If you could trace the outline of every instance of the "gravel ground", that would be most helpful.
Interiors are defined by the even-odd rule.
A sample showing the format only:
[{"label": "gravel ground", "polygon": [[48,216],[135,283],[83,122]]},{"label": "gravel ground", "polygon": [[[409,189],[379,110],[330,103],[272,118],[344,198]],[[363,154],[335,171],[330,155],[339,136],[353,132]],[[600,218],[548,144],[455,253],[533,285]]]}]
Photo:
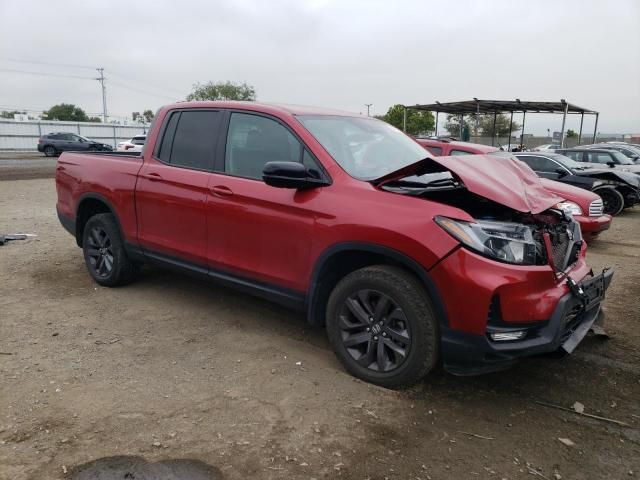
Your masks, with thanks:
[{"label": "gravel ground", "polygon": [[[323,331],[308,328],[301,315],[248,296],[184,276],[149,268],[130,286],[114,289],[97,287],[85,270],[80,249],[58,223],[55,213],[55,190],[52,178],[0,181],[0,231],[35,233],[37,238],[0,247],[0,474],[2,480],[75,478],[240,479],[344,478],[349,479],[624,479],[640,477],[640,334],[638,328],[640,304],[640,208],[616,218],[612,229],[590,245],[589,258],[596,271],[608,265],[617,269],[606,302],[606,326],[610,340],[588,337],[571,357],[528,359],[507,372],[465,379],[435,372],[421,384],[405,391],[389,391],[358,381],[345,373],[329,348]],[[537,400],[570,407],[578,400],[587,412],[627,423],[623,426],[536,404]],[[0,178],[17,178],[8,167]],[[41,168],[39,176],[51,176]]]}]

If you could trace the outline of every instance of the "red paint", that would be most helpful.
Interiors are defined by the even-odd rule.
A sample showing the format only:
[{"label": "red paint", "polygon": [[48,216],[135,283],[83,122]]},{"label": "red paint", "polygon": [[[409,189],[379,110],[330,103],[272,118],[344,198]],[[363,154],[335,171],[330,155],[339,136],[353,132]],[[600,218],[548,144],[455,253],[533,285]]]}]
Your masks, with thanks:
[{"label": "red paint", "polygon": [[[575,220],[580,224],[582,233],[586,239],[593,238],[601,232],[610,228],[612,217],[608,215],[602,215],[598,217],[590,217],[588,213],[591,202],[600,198],[597,194],[588,190],[543,178],[539,178],[540,183],[549,191],[561,198],[575,203],[579,205],[584,215],[574,215]],[[468,158],[464,156],[453,157],[448,161],[452,164],[462,161],[472,162],[481,160],[476,155],[483,155],[501,150],[494,147],[486,145],[455,141],[443,141],[432,139],[416,139],[417,142],[433,154],[437,156],[449,156],[455,150],[473,154],[474,158]],[[520,164],[523,169],[528,170],[535,175],[524,163],[516,160],[509,160]],[[480,173],[488,167],[483,165],[478,165]],[[504,188],[508,190],[508,182]]]},{"label": "red paint", "polygon": [[[109,201],[119,220],[126,241],[150,250],[309,294],[313,270],[320,256],[329,248],[343,242],[363,242],[393,249],[412,259],[429,274],[442,298],[453,328],[482,335],[486,322],[488,304],[493,294],[500,294],[504,321],[528,322],[547,318],[568,289],[554,274],[550,266],[525,267],[504,264],[481,257],[465,249],[433,221],[435,215],[473,221],[463,210],[433,201],[383,191],[366,182],[351,178],[295,118],[298,113],[344,115],[340,112],[228,102],[192,102],[167,106],[160,110],[141,158],[110,155],[63,153],[59,160],[56,180],[59,212],[70,218],[75,218],[81,196],[88,193],[101,195]],[[333,182],[330,186],[304,191],[273,188],[260,181],[168,166],[153,158],[154,147],[167,112],[176,108],[209,108],[213,107],[255,111],[271,115],[290,127],[323,165]],[[524,211],[544,209],[559,200],[543,188],[535,176],[515,163],[506,169],[503,160],[484,155],[476,166],[468,160],[456,163],[452,158],[439,160],[474,190]],[[589,270],[584,261],[585,247],[570,274],[580,281]],[[488,170],[493,181],[486,181]]]}]

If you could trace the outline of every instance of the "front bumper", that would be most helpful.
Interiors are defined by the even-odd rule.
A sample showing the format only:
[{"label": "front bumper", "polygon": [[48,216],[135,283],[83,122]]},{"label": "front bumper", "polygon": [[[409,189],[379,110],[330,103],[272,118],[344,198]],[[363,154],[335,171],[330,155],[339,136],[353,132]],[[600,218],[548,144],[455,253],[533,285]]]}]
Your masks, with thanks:
[{"label": "front bumper", "polygon": [[579,224],[584,238],[592,238],[596,236],[601,232],[609,229],[613,218],[607,214],[596,217],[584,216],[574,216],[574,218]]},{"label": "front bumper", "polygon": [[613,270],[606,270],[599,275],[585,279],[573,286],[567,285],[568,292],[559,301],[549,320],[526,324],[513,324],[507,328],[494,330],[504,331],[525,329],[529,332],[523,340],[500,342],[491,341],[487,335],[479,335],[444,327],[442,334],[442,357],[445,370],[455,375],[474,375],[502,370],[511,366],[520,358],[556,351],[562,349],[568,353],[572,352],[585,336],[597,318],[601,308],[601,303],[610,284],[613,274]]}]

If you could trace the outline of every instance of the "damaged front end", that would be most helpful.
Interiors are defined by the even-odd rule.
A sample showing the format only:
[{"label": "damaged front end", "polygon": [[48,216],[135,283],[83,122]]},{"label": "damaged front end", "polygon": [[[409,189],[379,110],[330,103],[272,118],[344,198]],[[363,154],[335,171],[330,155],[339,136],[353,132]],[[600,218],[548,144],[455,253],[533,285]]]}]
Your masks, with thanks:
[{"label": "damaged front end", "polygon": [[[432,165],[429,170],[423,170],[420,174],[402,178],[393,178],[380,183],[379,188],[390,192],[419,197],[456,207],[473,217],[473,222],[452,218],[437,216],[433,220],[468,249],[497,261],[518,265],[550,265],[559,275],[576,262],[584,243],[578,223],[568,214],[557,206],[561,199],[549,193],[547,201],[554,206],[538,213],[521,211],[470,191],[462,179],[447,170]],[[527,192],[523,191],[522,195],[526,196]]]},{"label": "damaged front end", "polygon": [[469,164],[459,164],[441,157],[448,165],[424,162],[417,170],[405,170],[402,176],[389,176],[377,184],[379,189],[456,207],[461,215],[434,216],[433,221],[462,245],[428,272],[438,288],[448,314],[448,324],[442,327],[442,353],[445,370],[462,375],[485,373],[506,368],[520,358],[560,350],[570,353],[584,337],[598,317],[600,306],[613,274],[611,269],[595,276],[585,261],[586,246],[578,223],[557,204],[564,200],[543,189],[538,179],[517,170],[517,164],[503,176],[491,171],[491,162],[487,161],[483,168],[469,168]]}]

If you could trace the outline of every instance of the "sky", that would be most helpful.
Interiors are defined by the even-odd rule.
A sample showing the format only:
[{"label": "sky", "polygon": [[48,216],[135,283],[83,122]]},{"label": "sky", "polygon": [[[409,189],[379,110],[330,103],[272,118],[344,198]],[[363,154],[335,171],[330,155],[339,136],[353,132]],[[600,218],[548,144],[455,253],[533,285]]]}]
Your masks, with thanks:
[{"label": "sky", "polygon": [[[441,0],[274,0],[158,1],[84,0],[0,0],[0,110],[15,109],[43,110],[62,102],[76,104],[94,116],[102,112],[102,97],[95,67],[105,68],[108,112],[116,118],[186,98],[195,82],[224,81],[246,82],[255,87],[259,101],[322,106],[366,113],[365,104],[372,103],[371,114],[384,114],[391,105],[479,99],[556,101],[562,99],[600,112],[599,133],[640,133],[640,0]],[[528,115],[526,132],[539,134],[560,129],[561,115]],[[567,128],[578,129],[578,115],[568,120]],[[593,118],[585,118],[584,132],[593,131]]]}]

